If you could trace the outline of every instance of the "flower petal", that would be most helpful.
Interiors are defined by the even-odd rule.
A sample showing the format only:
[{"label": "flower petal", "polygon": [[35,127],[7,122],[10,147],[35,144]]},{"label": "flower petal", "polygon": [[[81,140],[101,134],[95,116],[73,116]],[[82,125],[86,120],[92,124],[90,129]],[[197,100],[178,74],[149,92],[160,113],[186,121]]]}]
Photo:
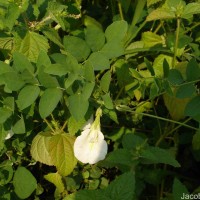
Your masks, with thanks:
[{"label": "flower petal", "polygon": [[96,163],[99,161],[104,159],[107,153],[107,144],[105,140],[104,141],[104,136],[100,130],[95,130],[85,129],[80,136],[78,136],[74,144],[74,153],[76,158],[83,163],[87,163],[92,164]]},{"label": "flower petal", "polygon": [[91,126],[94,120],[94,118],[92,114],[91,116],[86,122],[81,129],[83,130],[90,129]]}]

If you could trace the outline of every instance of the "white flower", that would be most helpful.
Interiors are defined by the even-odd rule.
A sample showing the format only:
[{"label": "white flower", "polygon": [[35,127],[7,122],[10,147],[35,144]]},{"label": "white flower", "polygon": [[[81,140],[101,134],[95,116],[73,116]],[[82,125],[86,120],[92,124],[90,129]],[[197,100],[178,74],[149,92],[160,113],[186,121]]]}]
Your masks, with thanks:
[{"label": "white flower", "polygon": [[11,138],[14,134],[15,133],[11,130],[13,129],[10,129],[7,134],[5,138],[3,139],[7,140]]},{"label": "white flower", "polygon": [[97,110],[96,118],[94,122],[92,123],[91,127],[86,129],[82,131],[81,135],[76,138],[74,145],[74,153],[76,158],[83,163],[95,164],[96,163],[99,161],[104,159],[107,153],[107,149],[108,149],[106,141],[104,140],[104,136],[100,129],[100,122],[101,110]]},{"label": "white flower", "polygon": [[91,126],[94,120],[94,118],[92,114],[88,121],[86,121],[86,122],[81,129],[83,130],[90,129]]}]

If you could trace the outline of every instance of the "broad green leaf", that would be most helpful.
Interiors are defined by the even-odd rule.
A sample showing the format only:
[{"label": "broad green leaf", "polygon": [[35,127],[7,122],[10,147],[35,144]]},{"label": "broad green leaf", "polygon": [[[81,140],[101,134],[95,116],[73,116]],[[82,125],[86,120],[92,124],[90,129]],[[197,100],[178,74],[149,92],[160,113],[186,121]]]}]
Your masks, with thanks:
[{"label": "broad green leaf", "polygon": [[141,39],[144,43],[144,47],[152,47],[156,45],[163,45],[165,41],[164,42],[164,38],[163,38],[159,35],[158,35],[155,33],[148,31],[149,32],[144,32],[142,33],[142,37]]},{"label": "broad green leaf", "polygon": [[50,173],[46,175],[45,174],[44,178],[55,185],[59,193],[65,192],[64,191],[65,189],[64,184],[62,180],[62,176],[58,173]]},{"label": "broad green leaf", "polygon": [[160,147],[149,147],[142,151],[142,152],[140,156],[140,157],[148,160],[153,163],[161,163],[171,165],[175,167],[180,167],[180,164],[177,162],[172,154],[172,153],[169,152],[169,150],[158,148]]},{"label": "broad green leaf", "polygon": [[51,64],[44,69],[44,72],[49,74],[61,76],[65,75],[69,72],[69,68],[65,65],[60,64],[58,63],[54,63],[56,64]]},{"label": "broad green leaf", "polygon": [[195,93],[196,91],[196,87],[192,84],[188,84],[180,86],[177,90],[176,95],[177,98],[182,98],[180,99],[184,98],[188,98],[192,97]]},{"label": "broad green leaf", "polygon": [[12,91],[17,91],[21,88],[22,88],[24,84],[25,84],[20,76],[14,71],[13,72],[9,72],[5,73],[3,77],[4,79],[4,81],[7,87]]},{"label": "broad green leaf", "polygon": [[39,112],[42,118],[46,118],[47,116],[51,114],[56,107],[62,97],[62,91],[60,89],[54,88],[49,88],[45,90],[40,99],[39,106]]},{"label": "broad green leaf", "polygon": [[125,37],[127,32],[128,26],[127,22],[122,20],[120,21],[116,21],[114,22],[110,25],[109,25],[105,31],[105,35],[107,40],[107,42],[118,42],[122,41]]},{"label": "broad green leaf", "polygon": [[200,68],[198,64],[195,60],[196,59],[191,59],[188,64],[186,70],[186,74],[188,82],[189,81],[194,81],[199,79],[200,77]]},{"label": "broad green leaf", "polygon": [[147,7],[151,7],[150,6],[155,4],[160,1],[162,0],[147,0]]},{"label": "broad green leaf", "polygon": [[151,76],[154,76],[155,74],[154,70],[150,61],[146,58],[144,58],[144,62],[145,62],[147,68],[151,74]]},{"label": "broad green leaf", "polygon": [[68,107],[69,105],[69,110],[71,114],[74,118],[74,119],[78,121],[83,119],[88,109],[89,105],[88,99],[83,98],[83,95],[81,94],[73,94],[75,95],[71,95],[68,99],[69,104]]},{"label": "broad green leaf", "polygon": [[57,81],[56,77],[54,77],[48,74],[43,72],[44,71],[40,71],[38,75],[38,79],[41,85],[47,88],[54,88],[59,86],[58,79]]},{"label": "broad green leaf", "polygon": [[113,109],[114,107],[112,100],[109,93],[106,93],[106,94],[102,96],[102,98],[104,102],[105,107],[108,109]]},{"label": "broad green leaf", "polygon": [[155,74],[157,77],[163,77],[164,74],[163,69],[164,62],[167,62],[169,66],[169,68],[172,68],[172,62],[173,58],[170,56],[162,54],[160,54],[160,55],[156,57],[153,63],[153,66]]},{"label": "broad green leaf", "polygon": [[172,119],[179,121],[180,120],[184,118],[185,118],[185,116],[184,111],[186,106],[190,99],[188,98],[181,99],[174,97],[176,96],[171,96],[167,93],[163,95],[164,101],[164,103],[167,108]]},{"label": "broad green leaf", "polygon": [[59,36],[57,31],[55,29],[47,27],[46,25],[44,29],[42,29],[42,33],[50,40],[56,44],[61,48],[63,48],[63,43],[62,45],[61,40]]},{"label": "broad green leaf", "polygon": [[14,66],[18,71],[23,72],[26,68],[32,75],[34,72],[34,68],[33,66],[26,57],[27,56],[25,56],[22,54],[18,52],[14,52],[13,54]]},{"label": "broad green leaf", "polygon": [[12,30],[13,26],[14,26],[16,21],[20,14],[20,10],[18,5],[15,3],[10,3],[7,9],[7,12],[5,18],[5,22],[4,20],[5,25],[10,29],[8,30]]},{"label": "broad green leaf", "polygon": [[102,26],[100,22],[99,22],[95,19],[87,15],[84,15],[83,22],[86,27],[91,26],[95,26],[101,29],[102,29]]},{"label": "broad green leaf", "polygon": [[98,27],[93,25],[89,25],[85,30],[85,38],[86,42],[89,46],[93,52],[99,51],[103,46],[105,42],[105,37],[104,33],[101,28]]},{"label": "broad green leaf", "polygon": [[171,69],[170,71],[169,69],[168,80],[169,82],[174,85],[178,85],[184,82],[182,75],[180,71],[176,69]]},{"label": "broad green leaf", "polygon": [[192,146],[194,150],[199,150],[200,148],[200,130],[198,130],[193,136],[192,142]]},{"label": "broad green leaf", "polygon": [[187,116],[194,117],[198,115],[200,115],[200,109],[197,108],[200,108],[200,96],[197,96],[195,97],[189,101],[190,102],[186,105],[185,110],[185,115]]},{"label": "broad green leaf", "polygon": [[13,132],[16,134],[22,134],[26,132],[26,130],[23,115],[14,125],[12,128]]},{"label": "broad green leaf", "polygon": [[52,136],[53,135],[49,132],[41,132],[35,136],[32,142],[31,149],[31,154],[34,159],[34,160],[38,161],[47,165],[53,165],[53,163],[50,156],[49,151],[49,142]]},{"label": "broad green leaf", "polygon": [[108,92],[109,90],[110,83],[111,79],[111,75],[110,71],[107,71],[102,77],[100,82],[100,86],[101,88],[104,92]]},{"label": "broad green leaf", "polygon": [[165,8],[158,8],[154,10],[147,16],[146,21],[160,20],[167,19],[172,19],[176,17],[174,12],[169,9]]},{"label": "broad green leaf", "polygon": [[193,2],[195,3],[190,3],[186,5],[182,14],[181,17],[187,19],[192,18],[194,14],[199,14],[200,12],[200,3],[198,2]]},{"label": "broad green leaf", "polygon": [[0,40],[0,49],[4,49],[11,50],[12,49],[13,39],[12,37],[1,37]]},{"label": "broad green leaf", "polygon": [[82,95],[84,99],[89,99],[92,93],[95,86],[95,83],[93,82],[85,82],[82,89]]},{"label": "broad green leaf", "polygon": [[107,167],[117,167],[121,170],[124,171],[128,171],[133,164],[132,157],[132,155],[130,151],[126,149],[118,149],[114,151],[113,151],[108,154],[106,158],[100,165]]},{"label": "broad green leaf", "polygon": [[19,52],[25,55],[29,60],[33,62],[37,62],[38,56],[41,50],[42,51],[47,52],[49,48],[48,40],[43,36],[37,33],[30,31],[28,31],[23,39],[16,39],[15,44],[14,50]]},{"label": "broad green leaf", "polygon": [[17,104],[20,110],[22,110],[33,104],[37,98],[40,92],[40,88],[37,86],[32,85],[28,85],[24,87],[19,93],[18,97]]},{"label": "broad green leaf", "polygon": [[77,121],[71,116],[68,121],[68,130],[70,135],[74,135],[83,127],[86,122],[85,119],[83,119],[79,121]]},{"label": "broad green leaf", "polygon": [[132,172],[128,172],[121,175],[112,182],[111,183],[105,190],[106,195],[112,199],[113,200],[130,200],[134,198],[135,192],[135,174]]},{"label": "broad green leaf", "polygon": [[69,74],[65,81],[65,88],[68,89],[74,82],[74,81],[78,79],[78,74],[73,73],[69,73]]},{"label": "broad green leaf", "polygon": [[184,185],[176,178],[175,177],[173,184],[173,192],[172,190],[173,195],[173,199],[176,200],[182,199],[183,195],[189,194],[189,193],[185,185]]},{"label": "broad green leaf", "polygon": [[31,173],[31,172],[24,167],[18,167],[14,175],[13,181],[14,189],[15,192],[19,198],[24,199],[28,198],[33,192],[36,188],[37,186],[37,182],[35,178]]},{"label": "broad green leaf", "polygon": [[56,167],[58,171],[62,176],[66,176],[70,174],[73,170],[77,163],[77,161],[75,157],[74,158],[73,146],[75,139],[74,137],[66,133],[61,133],[63,134],[59,134],[52,136],[49,142],[49,150],[52,162]]},{"label": "broad green leaf", "polygon": [[36,65],[37,65],[37,68],[41,71],[42,69],[42,72],[45,67],[50,65],[51,63],[51,61],[49,57],[46,52],[41,50],[39,53]]},{"label": "broad green leaf", "polygon": [[106,43],[100,51],[102,53],[110,59],[118,57],[124,54],[124,46],[122,42],[118,41],[111,41],[107,43]]},{"label": "broad green leaf", "polygon": [[3,103],[5,107],[9,109],[10,111],[14,112],[15,108],[15,101],[14,97],[8,97],[4,98],[4,99]]},{"label": "broad green leaf", "polygon": [[0,123],[3,124],[12,114],[12,112],[10,111],[11,110],[3,107],[0,107]]},{"label": "broad green leaf", "polygon": [[84,69],[83,68],[84,72],[84,76],[87,82],[88,81],[94,82],[95,81],[95,77],[93,64],[89,61],[87,60],[84,65],[83,67]]},{"label": "broad green leaf", "polygon": [[92,63],[94,70],[102,70],[109,69],[110,65],[109,60],[105,55],[100,52],[95,52],[91,54],[88,60]]},{"label": "broad green leaf", "polygon": [[86,60],[90,53],[90,49],[87,44],[83,39],[73,36],[65,36],[64,39],[63,44],[64,42],[64,46],[67,52],[68,52],[76,58],[79,62],[84,61]]},{"label": "broad green leaf", "polygon": [[133,134],[127,134],[125,135],[124,136],[122,142],[123,147],[130,150],[135,149],[141,146],[144,146],[145,142],[145,140],[141,137],[137,135]]}]

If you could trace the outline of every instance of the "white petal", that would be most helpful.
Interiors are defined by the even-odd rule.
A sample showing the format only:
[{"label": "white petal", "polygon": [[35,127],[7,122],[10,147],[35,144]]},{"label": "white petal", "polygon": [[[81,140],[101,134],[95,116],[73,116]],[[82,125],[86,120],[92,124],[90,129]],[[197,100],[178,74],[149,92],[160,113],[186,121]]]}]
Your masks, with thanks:
[{"label": "white petal", "polygon": [[9,130],[5,138],[5,140],[7,140],[11,138],[14,134],[15,133],[11,130],[13,129]]},{"label": "white petal", "polygon": [[85,129],[80,136],[78,136],[74,144],[74,153],[76,158],[83,163],[87,163],[92,164],[96,163],[99,161],[104,159],[107,153],[107,144],[101,131],[99,130],[95,130]]},{"label": "white petal", "polygon": [[94,118],[92,114],[88,121],[86,121],[86,122],[81,129],[83,130],[90,129],[91,126],[94,120]]}]

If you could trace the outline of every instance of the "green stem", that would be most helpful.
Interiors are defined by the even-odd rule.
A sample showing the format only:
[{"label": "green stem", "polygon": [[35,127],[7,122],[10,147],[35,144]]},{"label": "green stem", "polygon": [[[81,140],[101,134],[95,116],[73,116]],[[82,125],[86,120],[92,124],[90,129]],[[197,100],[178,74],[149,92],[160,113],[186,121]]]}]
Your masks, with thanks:
[{"label": "green stem", "polygon": [[[162,141],[164,139],[167,137],[182,126],[180,123],[179,125],[174,128],[170,131],[165,134],[162,135],[158,140],[155,145],[155,146],[159,146],[159,145]],[[191,120],[191,118],[186,119],[183,123],[184,123],[184,124]]]},{"label": "green stem", "polygon": [[181,122],[165,118],[161,117],[146,113],[141,113],[134,111],[129,108],[129,109],[124,108],[120,106],[116,106],[116,109],[120,111],[123,111],[132,113],[145,116],[153,118],[158,119],[165,121],[166,121],[176,124],[180,124],[178,125],[182,126],[198,131],[196,130],[200,130],[196,128]]},{"label": "green stem", "polygon": [[118,2],[118,7],[121,20],[124,20],[124,18],[121,4],[122,3]]},{"label": "green stem", "polygon": [[55,132],[50,123],[45,119],[44,120],[53,133],[55,133]]},{"label": "green stem", "polygon": [[181,20],[178,16],[177,20],[177,24],[176,35],[175,42],[174,51],[174,55],[173,59],[172,68],[175,68],[176,63],[176,59],[178,46],[179,35],[180,29],[180,20]]},{"label": "green stem", "polygon": [[193,29],[200,25],[200,22],[197,23],[191,27],[187,29],[184,33],[185,34],[192,30]]}]

